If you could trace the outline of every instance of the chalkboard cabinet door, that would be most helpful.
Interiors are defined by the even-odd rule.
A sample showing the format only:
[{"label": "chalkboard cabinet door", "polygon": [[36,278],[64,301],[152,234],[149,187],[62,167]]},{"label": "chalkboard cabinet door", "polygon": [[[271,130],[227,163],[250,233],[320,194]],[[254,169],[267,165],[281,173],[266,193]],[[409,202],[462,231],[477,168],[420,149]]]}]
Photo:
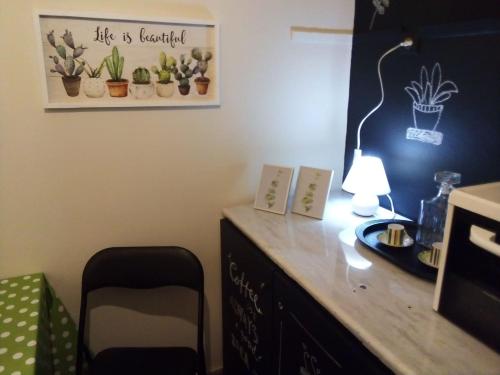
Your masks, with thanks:
[{"label": "chalkboard cabinet door", "polygon": [[223,358],[225,375],[271,375],[272,353],[272,322],[273,302],[272,279],[274,264],[264,256],[256,246],[250,241],[232,224],[226,220],[221,220],[222,264],[223,336]]},{"label": "chalkboard cabinet door", "polygon": [[222,262],[223,352],[224,375],[285,375],[390,374],[391,372],[372,354],[344,327],[294,281],[292,280],[228,220],[221,220]]},{"label": "chalkboard cabinet door", "polygon": [[274,304],[275,309],[273,326],[277,354],[274,360],[274,374],[283,375],[289,375],[293,374],[302,375],[369,374],[387,374],[391,372],[384,366],[369,352],[340,324],[295,283],[286,276],[277,271],[273,284],[275,293]]}]

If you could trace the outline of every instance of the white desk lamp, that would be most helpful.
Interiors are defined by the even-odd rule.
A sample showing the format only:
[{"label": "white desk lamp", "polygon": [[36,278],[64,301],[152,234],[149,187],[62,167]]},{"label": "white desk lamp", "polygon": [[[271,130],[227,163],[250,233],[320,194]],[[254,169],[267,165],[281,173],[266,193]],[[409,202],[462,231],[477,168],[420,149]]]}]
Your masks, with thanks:
[{"label": "white desk lamp", "polygon": [[353,212],[362,216],[371,216],[375,214],[379,206],[378,195],[386,195],[391,192],[382,161],[380,158],[371,156],[360,156],[355,158],[351,168],[342,186],[343,190],[353,194],[352,203]]},{"label": "white desk lamp", "polygon": [[413,45],[413,41],[410,37],[385,52],[378,60],[377,68],[381,91],[381,100],[361,121],[358,127],[357,134],[357,147],[354,151],[354,156],[352,165],[341,188],[346,191],[354,194],[352,201],[353,208],[353,212],[362,216],[371,216],[375,214],[379,205],[378,195],[387,195],[390,201],[392,210],[394,214],[394,208],[392,200],[389,194],[391,190],[387,178],[381,158],[367,156],[363,156],[360,144],[360,136],[362,127],[365,121],[375,112],[380,108],[383,103],[385,97],[381,72],[381,61],[388,55],[401,47],[409,47]]}]

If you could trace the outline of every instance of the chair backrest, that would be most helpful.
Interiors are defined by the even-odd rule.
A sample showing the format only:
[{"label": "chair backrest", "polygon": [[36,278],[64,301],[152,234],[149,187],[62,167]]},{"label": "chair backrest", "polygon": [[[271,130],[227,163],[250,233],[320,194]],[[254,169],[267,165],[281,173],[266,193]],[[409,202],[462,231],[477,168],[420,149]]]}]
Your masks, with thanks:
[{"label": "chair backrest", "polygon": [[203,338],[204,277],[202,265],[196,256],[188,250],[180,247],[168,246],[161,247],[115,247],[102,250],[96,253],[87,263],[84,269],[82,279],[82,287],[78,341],[77,366],[77,375],[81,374],[83,362],[84,338],[86,321],[88,293],[98,289],[112,287],[136,289],[149,289],[167,286],[183,286],[198,292],[198,316],[197,349],[199,362],[198,366],[200,374],[206,374]]}]

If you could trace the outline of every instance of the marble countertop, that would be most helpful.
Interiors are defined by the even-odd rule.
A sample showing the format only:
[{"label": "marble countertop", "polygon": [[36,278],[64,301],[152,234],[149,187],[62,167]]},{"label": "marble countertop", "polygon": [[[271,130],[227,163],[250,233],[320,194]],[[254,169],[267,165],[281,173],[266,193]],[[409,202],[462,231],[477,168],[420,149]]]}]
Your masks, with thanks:
[{"label": "marble countertop", "polygon": [[[393,265],[362,245],[356,238],[354,232],[355,227],[366,220],[351,213],[349,195],[338,193],[328,202],[324,221],[295,214],[279,215],[257,210],[250,205],[223,209],[223,214],[243,232],[287,274],[298,283],[361,341],[368,349],[397,374],[500,374],[500,355],[444,318],[432,309],[434,284],[411,275]],[[390,218],[390,212],[380,208],[376,218]]]}]

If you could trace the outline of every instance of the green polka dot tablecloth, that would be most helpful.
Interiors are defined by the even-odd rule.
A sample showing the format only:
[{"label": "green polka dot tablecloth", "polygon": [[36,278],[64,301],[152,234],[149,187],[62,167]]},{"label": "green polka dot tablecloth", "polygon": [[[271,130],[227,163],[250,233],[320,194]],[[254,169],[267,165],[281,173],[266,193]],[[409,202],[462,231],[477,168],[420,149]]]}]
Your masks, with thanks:
[{"label": "green polka dot tablecloth", "polygon": [[42,273],[0,280],[0,375],[70,375],[75,373],[76,349],[76,326],[62,304],[46,281]]}]

